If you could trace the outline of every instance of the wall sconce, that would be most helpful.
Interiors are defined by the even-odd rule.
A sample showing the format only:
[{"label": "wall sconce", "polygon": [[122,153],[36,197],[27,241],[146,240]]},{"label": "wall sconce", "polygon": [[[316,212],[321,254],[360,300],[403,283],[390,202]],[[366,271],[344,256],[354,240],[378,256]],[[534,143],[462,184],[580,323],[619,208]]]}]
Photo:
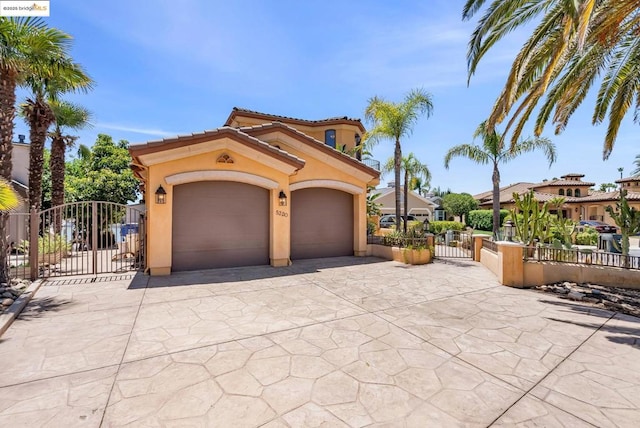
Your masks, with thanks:
[{"label": "wall sconce", "polygon": [[514,225],[513,221],[509,219],[504,224],[504,231],[505,237],[507,241],[511,242],[513,241],[514,233]]},{"label": "wall sconce", "polygon": [[167,194],[164,188],[163,188],[161,184],[156,191],[155,194],[156,203],[159,204],[165,204],[166,202],[166,196]]},{"label": "wall sconce", "polygon": [[281,190],[279,193],[279,206],[287,206],[287,197],[285,193]]},{"label": "wall sconce", "polygon": [[578,212],[579,210],[579,208],[577,207],[575,207],[575,212]]}]

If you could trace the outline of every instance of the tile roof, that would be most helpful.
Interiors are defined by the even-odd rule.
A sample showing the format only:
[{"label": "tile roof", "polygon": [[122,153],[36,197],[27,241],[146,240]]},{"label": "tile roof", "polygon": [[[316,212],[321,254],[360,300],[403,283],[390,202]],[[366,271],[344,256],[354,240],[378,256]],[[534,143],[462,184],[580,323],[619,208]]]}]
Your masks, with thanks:
[{"label": "tile roof", "polygon": [[242,114],[267,120],[270,122],[277,121],[283,121],[305,125],[314,126],[343,123],[352,124],[358,126],[364,133],[365,129],[360,119],[354,118],[349,118],[348,116],[334,117],[316,120],[311,120],[279,115],[270,114],[237,107],[233,107],[232,111],[225,123],[225,126],[230,125],[236,115]]},{"label": "tile roof", "polygon": [[[614,202],[619,200],[620,196],[620,191],[615,191],[611,192],[599,192],[595,194],[591,194],[582,198],[578,198],[580,202],[584,201],[585,202],[608,201]],[[627,200],[634,201],[640,201],[640,192],[631,191],[627,191]]]},{"label": "tile roof", "polygon": [[[512,184],[500,188],[500,200],[504,202],[505,198],[509,199],[512,198],[512,194],[515,192],[519,193],[528,191],[534,183],[523,182],[520,182]],[[472,196],[477,200],[481,201],[481,205],[492,201],[492,190]]]},{"label": "tile roof", "polygon": [[296,156],[269,144],[245,133],[236,128],[226,126],[197,133],[188,134],[151,141],[140,144],[130,145],[129,150],[134,160],[143,155],[177,148],[205,142],[220,137],[231,136],[253,148],[276,157],[300,168],[306,164],[304,160]]},{"label": "tile roof", "polygon": [[555,180],[543,182],[539,183],[532,187],[533,189],[548,186],[586,186],[590,187],[595,185],[595,183],[582,181],[570,180],[565,180],[559,179],[561,180]]},{"label": "tile roof", "polygon": [[640,176],[629,176],[631,177],[626,177],[615,181],[616,183],[631,182],[640,181]]},{"label": "tile roof", "polygon": [[254,136],[269,132],[274,129],[282,130],[297,138],[302,139],[317,149],[325,152],[337,159],[350,164],[376,178],[379,178],[380,172],[349,155],[333,148],[318,140],[313,138],[291,126],[281,122],[273,122],[264,124],[247,127],[237,128],[242,132]]}]

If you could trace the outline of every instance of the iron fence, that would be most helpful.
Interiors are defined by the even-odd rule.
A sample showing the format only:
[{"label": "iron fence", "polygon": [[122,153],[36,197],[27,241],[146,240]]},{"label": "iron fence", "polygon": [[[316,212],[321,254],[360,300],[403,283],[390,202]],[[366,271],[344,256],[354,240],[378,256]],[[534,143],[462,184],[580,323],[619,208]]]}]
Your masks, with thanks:
[{"label": "iron fence", "polygon": [[607,267],[617,267],[627,269],[640,270],[640,256],[625,256],[621,254],[583,249],[562,249],[540,246],[542,247],[523,247],[523,256],[524,260],[549,261],[564,263],[595,265]]},{"label": "iron fence", "polygon": [[492,241],[488,239],[483,239],[482,242],[482,247],[494,253],[496,253],[498,252],[498,248],[496,242]]}]

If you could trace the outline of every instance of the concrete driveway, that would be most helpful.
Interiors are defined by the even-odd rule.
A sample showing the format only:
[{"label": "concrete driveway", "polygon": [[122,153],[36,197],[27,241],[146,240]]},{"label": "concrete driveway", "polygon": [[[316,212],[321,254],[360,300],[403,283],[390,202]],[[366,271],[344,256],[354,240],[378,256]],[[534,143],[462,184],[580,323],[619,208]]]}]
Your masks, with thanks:
[{"label": "concrete driveway", "polygon": [[242,268],[180,274],[168,277],[118,276],[87,282],[76,278],[45,283],[22,315],[0,339],[0,426],[22,427],[127,426],[199,427],[434,426],[565,426],[640,426],[640,320],[536,293],[500,286],[490,272],[477,263],[463,261],[412,267],[372,258],[338,258],[297,262],[289,268]]}]

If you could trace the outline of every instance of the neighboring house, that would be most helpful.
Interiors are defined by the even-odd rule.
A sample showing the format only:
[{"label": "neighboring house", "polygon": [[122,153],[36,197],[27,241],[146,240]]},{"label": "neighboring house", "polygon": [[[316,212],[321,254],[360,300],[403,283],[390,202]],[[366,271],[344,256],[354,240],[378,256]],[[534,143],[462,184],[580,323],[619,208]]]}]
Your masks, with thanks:
[{"label": "neighboring house", "polygon": [[366,187],[379,184],[379,171],[344,153],[359,145],[365,129],[360,120],[342,117],[314,121],[261,113],[235,107],[222,128],[130,146],[134,172],[142,182],[147,212],[147,265],[152,275],[165,275],[175,271],[254,265],[286,266],[296,259],[366,254]]},{"label": "neighboring house", "polygon": [[[408,214],[414,216],[423,221],[426,219],[430,221],[434,220],[434,210],[438,207],[438,203],[420,195],[411,190],[408,193]],[[382,214],[395,214],[395,188],[391,186],[383,189],[376,189],[381,195],[374,201],[379,204],[379,207]],[[404,193],[402,185],[401,188],[401,210],[404,210]]]},{"label": "neighboring house", "polygon": [[11,184],[20,197],[20,203],[18,207],[12,211],[15,215],[10,216],[9,225],[9,242],[15,246],[19,245],[21,241],[28,240],[28,234],[27,221],[25,221],[26,216],[22,216],[16,213],[29,213],[28,197],[29,163],[29,157],[30,145],[26,143],[24,135],[18,135],[19,141],[13,142],[12,155],[12,177]]},{"label": "neighboring house", "polygon": [[[615,223],[605,211],[606,206],[615,206],[620,196],[619,190],[610,192],[603,192],[591,190],[595,183],[582,181],[584,174],[568,174],[563,176],[558,180],[549,180],[538,183],[521,182],[500,188],[500,206],[504,209],[510,209],[514,207],[513,193],[524,194],[533,189],[535,198],[542,203],[546,202],[554,198],[565,197],[565,204],[560,208],[564,216],[575,221],[586,220],[599,220],[615,226]],[[630,206],[640,210],[640,177],[630,177],[615,181],[629,192],[627,196]],[[474,196],[482,209],[492,209],[492,191],[487,191]],[[557,211],[550,207],[551,213]]]}]

